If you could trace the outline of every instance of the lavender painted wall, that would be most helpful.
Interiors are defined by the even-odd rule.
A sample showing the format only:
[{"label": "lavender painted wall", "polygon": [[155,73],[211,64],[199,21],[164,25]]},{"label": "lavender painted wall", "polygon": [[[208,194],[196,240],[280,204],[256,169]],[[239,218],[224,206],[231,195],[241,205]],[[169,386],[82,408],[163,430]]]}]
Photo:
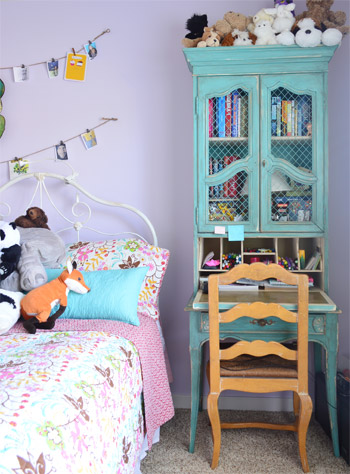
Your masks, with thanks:
[{"label": "lavender painted wall", "polygon": [[[29,82],[14,84],[11,70],[0,71],[6,90],[3,100],[3,113],[7,120],[6,132],[0,142],[0,161],[27,154],[73,136],[98,123],[101,117],[117,116],[119,121],[97,129],[98,146],[90,151],[85,150],[80,140],[72,140],[68,145],[70,163],[79,171],[81,183],[101,197],[125,202],[140,208],[155,225],[161,246],[171,249],[171,260],[162,290],[160,303],[163,327],[174,375],[173,394],[187,396],[190,392],[190,368],[188,348],[188,314],[183,311],[192,290],[193,175],[192,156],[192,79],[185,62],[181,47],[185,21],[194,13],[207,13],[210,25],[231,9],[248,15],[273,4],[272,0],[236,1],[46,1],[14,1],[0,3],[0,66],[27,64],[62,56],[73,47],[77,48],[107,28],[112,32],[97,41],[98,57],[88,65],[86,82],[81,84],[62,80],[63,62],[58,79],[49,80],[44,65],[29,68]],[[349,78],[349,37],[346,37],[330,63],[329,86],[329,124],[330,168],[329,175],[330,293],[343,311],[340,321],[340,354],[349,357]],[[345,10],[349,19],[349,2],[336,0],[332,10]],[[7,167],[0,164],[0,184],[7,180]],[[54,157],[52,149],[34,158]],[[297,1],[297,13],[305,9],[305,1]],[[55,216],[50,217],[51,228],[55,229]],[[102,222],[102,226],[108,231],[108,222]],[[18,203],[22,203],[22,196],[17,196]]]}]

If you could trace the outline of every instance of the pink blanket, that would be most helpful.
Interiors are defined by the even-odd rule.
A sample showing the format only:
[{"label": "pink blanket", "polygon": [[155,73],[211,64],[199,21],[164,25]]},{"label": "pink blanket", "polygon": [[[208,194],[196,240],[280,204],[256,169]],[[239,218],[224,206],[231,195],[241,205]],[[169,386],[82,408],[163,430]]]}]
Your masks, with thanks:
[{"label": "pink blanket", "polygon": [[[110,320],[86,320],[58,319],[52,332],[63,331],[102,331],[115,334],[123,337],[133,342],[139,352],[142,368],[144,401],[145,405],[145,419],[149,449],[151,448],[154,433],[160,426],[169,420],[174,416],[174,408],[170,390],[166,366],[161,339],[158,328],[154,320],[139,313],[140,326],[138,327],[128,324]],[[19,321],[10,331],[12,333],[26,332]]]}]

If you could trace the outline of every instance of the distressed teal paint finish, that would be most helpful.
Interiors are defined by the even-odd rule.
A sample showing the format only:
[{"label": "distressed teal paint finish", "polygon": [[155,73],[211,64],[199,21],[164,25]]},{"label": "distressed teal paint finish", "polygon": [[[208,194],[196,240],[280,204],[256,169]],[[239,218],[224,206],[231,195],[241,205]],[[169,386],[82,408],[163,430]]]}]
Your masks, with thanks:
[{"label": "distressed teal paint finish", "polygon": [[[223,237],[227,237],[227,225],[245,225],[245,237],[319,237],[324,239],[323,270],[324,301],[309,305],[309,341],[315,343],[315,372],[321,371],[322,347],[325,353],[326,371],[326,386],[334,454],[339,456],[336,402],[336,357],[338,346],[338,308],[327,296],[328,286],[328,158],[327,86],[328,64],[337,48],[322,46],[311,48],[302,48],[295,46],[265,46],[224,47],[212,48],[192,48],[183,50],[189,69],[193,76],[194,150],[194,292],[186,308],[190,318],[191,391],[192,398],[191,415],[190,453],[194,450],[198,411],[202,406],[203,345],[208,339],[208,308],[206,302],[194,302],[198,291],[200,260],[205,256],[200,253],[199,237],[215,238],[214,227],[225,226]],[[249,121],[248,126],[247,152],[245,156],[214,174],[210,174],[209,157],[208,102],[211,97],[222,97],[236,89],[243,90],[248,96]],[[283,155],[283,145],[272,146],[271,131],[271,97],[280,87],[297,96],[308,95],[312,100],[312,138],[303,141],[309,148],[309,170],[295,165]],[[295,221],[283,222],[273,220],[271,214],[271,189],[272,175],[276,170],[294,181],[312,189],[312,217],[310,221]],[[209,216],[209,187],[223,183],[240,172],[245,172],[249,177],[248,201],[249,217],[247,221],[210,221]],[[221,333],[222,338],[252,339],[257,338],[267,341],[277,335],[277,340],[284,341],[295,337],[295,327],[271,318],[261,321],[243,318],[232,324]],[[221,304],[220,310],[225,310],[238,302],[233,302]],[[289,310],[296,309],[290,304],[284,304]]]}]

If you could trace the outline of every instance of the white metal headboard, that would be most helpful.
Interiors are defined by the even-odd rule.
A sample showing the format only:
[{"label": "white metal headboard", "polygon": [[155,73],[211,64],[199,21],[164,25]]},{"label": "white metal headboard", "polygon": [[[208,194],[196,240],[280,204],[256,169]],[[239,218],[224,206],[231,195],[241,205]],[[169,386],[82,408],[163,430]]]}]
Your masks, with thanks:
[{"label": "white metal headboard", "polygon": [[[88,225],[92,214],[92,210],[88,203],[81,201],[79,193],[77,192],[75,200],[71,207],[72,215],[77,218],[76,220],[66,217],[54,202],[50,193],[45,183],[45,178],[52,178],[60,181],[69,186],[73,187],[82,194],[86,196],[91,200],[103,205],[113,207],[126,209],[136,214],[144,221],[152,235],[153,245],[158,246],[158,239],[154,228],[148,217],[139,210],[132,206],[122,203],[100,199],[86,190],[76,181],[77,173],[67,176],[46,172],[34,172],[19,176],[9,181],[0,187],[0,204],[6,207],[9,216],[11,212],[11,206],[5,201],[1,200],[2,193],[9,188],[25,180],[36,179],[37,183],[33,194],[26,209],[31,207],[33,202],[39,192],[40,202],[40,207],[43,208],[43,193],[56,211],[68,224],[68,226],[55,232],[60,233],[71,229],[75,231],[77,235],[77,241],[80,241],[80,230],[84,228],[103,235],[110,236],[115,236],[127,233],[131,234],[146,240],[140,235],[134,232],[109,233],[103,232]],[[79,220],[80,214],[75,211],[78,205],[85,207],[87,214],[83,221]],[[6,219],[7,215],[1,214],[0,219]]]}]

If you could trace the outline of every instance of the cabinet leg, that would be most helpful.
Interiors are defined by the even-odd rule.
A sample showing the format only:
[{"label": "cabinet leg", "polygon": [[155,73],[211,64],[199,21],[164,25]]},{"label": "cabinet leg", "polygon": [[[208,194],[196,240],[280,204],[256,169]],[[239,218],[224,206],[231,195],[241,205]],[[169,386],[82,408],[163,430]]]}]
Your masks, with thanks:
[{"label": "cabinet leg", "polygon": [[331,434],[332,438],[334,455],[338,458],[340,456],[339,445],[338,431],[337,408],[336,382],[337,352],[333,350],[326,350],[326,369],[325,380],[326,386],[327,400],[329,415]]},{"label": "cabinet leg", "polygon": [[313,344],[314,354],[314,364],[315,374],[318,373],[322,371],[322,348],[321,344],[317,343],[315,343]]},{"label": "cabinet leg", "polygon": [[191,366],[191,418],[190,441],[189,452],[192,453],[194,452],[195,440],[197,423],[198,419],[198,413],[199,407],[201,386],[201,370],[202,350],[201,346],[196,348],[190,348]]}]

